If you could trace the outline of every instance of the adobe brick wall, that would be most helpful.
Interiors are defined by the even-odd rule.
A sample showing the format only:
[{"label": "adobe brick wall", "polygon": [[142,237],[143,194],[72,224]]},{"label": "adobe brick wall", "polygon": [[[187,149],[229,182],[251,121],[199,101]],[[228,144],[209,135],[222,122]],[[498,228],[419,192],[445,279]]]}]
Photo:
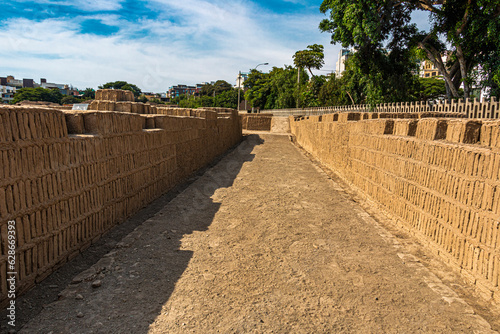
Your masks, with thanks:
[{"label": "adobe brick wall", "polygon": [[401,115],[390,115],[396,118],[382,118],[383,114],[359,113],[337,113],[327,115],[295,118],[290,116],[291,130],[297,143],[359,191],[374,201],[399,224],[410,231],[430,249],[461,272],[464,277],[476,286],[485,297],[500,301],[500,121],[488,121],[446,118],[425,118],[429,114],[417,113],[411,118],[397,118]]},{"label": "adobe brick wall", "polygon": [[[188,111],[179,109],[180,116],[151,114],[147,115],[104,111],[64,111],[45,108],[9,107],[1,106],[0,114],[0,305],[6,302],[7,221],[15,219],[17,228],[16,269],[18,276],[17,288],[19,293],[27,290],[84,249],[105,232],[125,219],[239,142],[241,138],[241,122],[236,110],[227,110],[223,113],[207,110]],[[107,99],[126,99],[126,95],[119,97],[108,94]],[[103,93],[98,91],[96,96],[102,99]],[[133,109],[138,107],[130,102]]]},{"label": "adobe brick wall", "polygon": [[242,122],[242,128],[246,130],[261,131],[271,131],[271,126],[273,115],[271,114],[241,114]]}]

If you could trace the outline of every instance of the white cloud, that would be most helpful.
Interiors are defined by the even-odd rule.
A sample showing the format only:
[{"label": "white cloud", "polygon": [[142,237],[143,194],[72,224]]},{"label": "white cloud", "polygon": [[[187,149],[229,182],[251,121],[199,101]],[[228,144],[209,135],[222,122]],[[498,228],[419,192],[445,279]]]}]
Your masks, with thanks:
[{"label": "white cloud", "polygon": [[[37,5],[43,6],[44,5],[50,5],[69,6],[73,7],[78,8],[85,11],[114,11],[122,8],[121,4],[126,0],[74,0],[70,1],[52,0],[37,0]],[[11,0],[11,1],[19,3],[33,2],[33,0]]]},{"label": "white cloud", "polygon": [[[193,84],[204,81],[223,79],[234,84],[238,71],[247,71],[262,62],[269,62],[269,67],[260,66],[260,70],[268,70],[273,66],[292,65],[292,56],[297,50],[304,49],[310,44],[316,43],[325,45],[325,69],[334,69],[339,46],[329,46],[330,36],[319,32],[317,27],[322,15],[277,15],[242,1],[219,1],[186,0],[181,2],[170,0],[157,0],[149,4],[162,12],[159,20],[143,19],[131,23],[117,15],[99,15],[80,17],[73,20],[51,19],[35,22],[24,19],[5,21],[6,27],[0,31],[0,45],[6,46],[0,53],[0,62],[3,68],[12,69],[13,73],[4,73],[0,75],[13,74],[17,76],[37,79],[43,76],[52,82],[71,83],[79,88],[94,87],[109,81],[125,80],[138,85],[145,91],[161,92],[178,83]],[[106,24],[120,27],[120,31],[110,36],[101,36],[81,33],[79,23],[88,18],[97,19]],[[120,1],[105,1],[110,5],[118,6]],[[140,31],[147,31],[143,37],[137,37]],[[79,0],[90,6],[93,1]]]}]

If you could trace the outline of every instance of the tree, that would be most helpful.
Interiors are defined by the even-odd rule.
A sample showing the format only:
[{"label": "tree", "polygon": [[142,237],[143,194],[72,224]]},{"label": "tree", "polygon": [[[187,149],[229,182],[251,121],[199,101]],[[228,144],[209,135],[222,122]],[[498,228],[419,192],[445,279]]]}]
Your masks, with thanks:
[{"label": "tree", "polygon": [[17,90],[11,103],[15,104],[25,100],[32,101],[40,101],[51,102],[61,104],[61,100],[63,96],[58,89],[46,89],[39,87],[35,88],[24,88]]},{"label": "tree", "polygon": [[270,74],[261,72],[253,68],[248,75],[246,80],[244,81],[244,85],[247,90],[244,95],[246,100],[250,101],[253,107],[257,108],[264,109],[266,104],[267,98],[270,93],[270,88],[268,83]]},{"label": "tree", "polygon": [[417,87],[417,90],[413,93],[419,101],[435,100],[446,96],[446,88],[445,81],[441,79],[433,77],[434,78],[418,78],[419,83]]},{"label": "tree", "polygon": [[92,88],[86,88],[84,91],[83,96],[82,96],[84,100],[93,99],[95,99],[95,90]]},{"label": "tree", "polygon": [[200,95],[209,96],[213,96],[215,91],[216,95],[226,91],[229,91],[233,89],[232,85],[229,83],[223,80],[217,80],[215,83],[211,84],[207,84],[201,87]]},{"label": "tree", "polygon": [[310,73],[313,78],[315,76],[310,69],[318,69],[318,70],[322,68],[324,64],[324,49],[323,45],[314,44],[308,46],[306,50],[297,51],[293,57],[295,66],[298,68],[307,68]]},{"label": "tree", "polygon": [[[245,99],[251,101],[252,106],[262,109],[295,108],[297,96],[301,93],[297,89],[297,80],[298,70],[290,66],[286,66],[283,68],[274,67],[269,73],[263,73],[254,69],[249,74],[244,83],[246,88]],[[304,69],[300,69],[301,73],[301,84],[304,85],[308,82],[308,77]]]},{"label": "tree", "polygon": [[62,98],[60,102],[62,104],[72,104],[81,102],[81,100],[76,97],[72,95],[68,95],[63,97]]},{"label": "tree", "polygon": [[148,103],[147,102],[149,101],[147,97],[143,94],[141,94],[137,99],[136,97],[136,102]]},{"label": "tree", "polygon": [[[453,1],[439,0],[324,0],[319,10],[324,13],[330,12],[330,17],[321,22],[320,29],[332,33],[332,43],[342,43],[343,47],[354,46],[363,57],[371,56],[375,50],[380,50],[384,45],[390,53],[416,47],[438,68],[444,79],[450,97],[460,97],[459,87],[463,82],[465,97],[469,97],[470,88],[474,81],[474,68],[481,64],[484,71],[483,77],[491,79],[481,82],[492,85],[495,81],[495,75],[500,74],[500,66],[496,60],[500,54],[499,46],[500,19],[500,5],[498,0],[457,0]],[[411,13],[416,10],[430,12],[431,30],[419,32],[416,26],[411,23]],[[453,49],[448,55],[448,61],[441,59],[447,42]]]},{"label": "tree", "polygon": [[227,90],[217,95],[213,98],[214,107],[216,107],[231,108],[236,109],[238,105],[238,93],[237,89],[230,89],[232,90]]},{"label": "tree", "polygon": [[137,85],[127,83],[126,81],[117,81],[113,82],[109,82],[103,85],[98,87],[100,89],[117,89],[128,90],[132,91],[135,97],[138,98],[142,93],[141,89],[136,86]]},{"label": "tree", "polygon": [[350,103],[346,89],[343,84],[342,79],[338,78],[334,75],[330,75],[326,80],[325,84],[321,86],[318,95],[318,99],[321,106],[331,106],[346,105]]}]

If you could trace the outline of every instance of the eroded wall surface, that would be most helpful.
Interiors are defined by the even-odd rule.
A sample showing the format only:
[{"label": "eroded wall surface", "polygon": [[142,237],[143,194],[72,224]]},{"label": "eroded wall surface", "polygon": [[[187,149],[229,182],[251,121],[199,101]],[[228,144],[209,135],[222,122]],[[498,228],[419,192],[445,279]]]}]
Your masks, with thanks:
[{"label": "eroded wall surface", "polygon": [[271,126],[273,115],[271,114],[241,114],[242,122],[242,127],[244,130],[257,131],[271,131]]},{"label": "eroded wall surface", "polygon": [[291,131],[297,143],[361,192],[373,200],[399,224],[407,229],[444,260],[460,271],[465,278],[478,287],[485,297],[500,301],[499,281],[500,277],[500,121],[488,121],[446,118],[421,118],[429,114],[405,114],[412,119],[381,118],[378,113],[339,113],[326,115],[296,118],[290,117]]},{"label": "eroded wall surface", "polygon": [[[186,177],[241,141],[241,123],[236,110],[226,110],[222,113],[206,110],[176,110],[186,116],[144,115],[116,112],[94,111],[82,112],[22,107],[0,107],[0,227],[1,231],[0,250],[0,303],[5,303],[7,290],[6,273],[13,270],[7,267],[8,244],[7,235],[8,221],[16,221],[16,265],[15,270],[18,274],[17,287],[18,292],[25,291],[86,248],[104,233],[180,182]],[[107,95],[108,99],[133,99],[127,92],[117,97]],[[97,92],[101,98],[108,92]]]}]

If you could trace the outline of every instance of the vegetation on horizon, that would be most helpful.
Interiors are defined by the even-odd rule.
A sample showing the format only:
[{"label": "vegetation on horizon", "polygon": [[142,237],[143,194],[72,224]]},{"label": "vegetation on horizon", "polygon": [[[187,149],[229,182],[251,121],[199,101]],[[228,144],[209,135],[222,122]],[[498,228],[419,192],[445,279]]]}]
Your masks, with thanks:
[{"label": "vegetation on horizon", "polygon": [[86,88],[81,98],[75,96],[69,95],[64,95],[60,93],[59,89],[55,88],[51,89],[42,88],[41,86],[36,88],[24,88],[17,90],[12,101],[9,103],[14,104],[24,101],[33,101],[50,102],[60,104],[71,104],[78,103],[95,98],[95,91],[91,88]]},{"label": "vegetation on horizon", "polygon": [[[499,96],[500,78],[500,3],[496,0],[481,0],[477,1],[463,0],[450,1],[436,0],[354,0],[350,1],[336,0],[324,0],[320,7],[322,13],[330,15],[320,23],[320,30],[331,33],[331,43],[340,43],[344,47],[354,47],[356,52],[350,65],[360,82],[358,93],[370,103],[391,100],[390,95],[396,100],[413,98],[402,92],[416,84],[410,75],[414,62],[417,58],[429,60],[438,68],[444,79],[448,99],[461,97],[460,84],[464,86],[463,97],[471,97],[471,89],[474,83],[481,87],[489,87],[493,96]],[[411,22],[411,14],[416,11],[429,12],[430,27],[429,31],[419,31],[416,25]],[[441,57],[447,50],[447,45],[452,47],[446,64]],[[394,88],[398,90],[394,94],[390,93]]]}]

